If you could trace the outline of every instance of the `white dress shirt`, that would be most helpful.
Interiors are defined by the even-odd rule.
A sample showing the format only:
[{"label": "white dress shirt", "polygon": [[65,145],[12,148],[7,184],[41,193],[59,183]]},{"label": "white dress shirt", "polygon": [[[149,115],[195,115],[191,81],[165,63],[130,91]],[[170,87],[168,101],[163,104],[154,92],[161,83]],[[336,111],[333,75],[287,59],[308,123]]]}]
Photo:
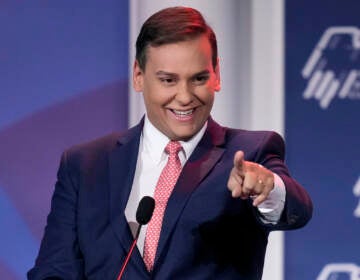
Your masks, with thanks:
[{"label": "white dress shirt", "polygon": [[[157,182],[160,175],[167,162],[167,155],[164,149],[170,140],[156,128],[152,124],[145,115],[144,125],[140,141],[139,149],[136,168],[132,187],[128,201],[125,210],[125,215],[134,237],[139,224],[136,221],[136,211],[139,203],[142,197],[147,196],[153,197]],[[267,200],[257,207],[263,216],[262,221],[269,223],[276,223],[279,219],[284,207],[285,197],[285,190],[284,183],[278,175],[274,174],[275,182],[275,187],[268,197]],[[179,156],[182,167],[184,165],[201,139],[205,132],[207,126],[207,122],[196,135],[186,142],[180,141],[183,149],[179,152]],[[143,254],[144,243],[147,225],[141,229],[137,243],[140,253]]]}]

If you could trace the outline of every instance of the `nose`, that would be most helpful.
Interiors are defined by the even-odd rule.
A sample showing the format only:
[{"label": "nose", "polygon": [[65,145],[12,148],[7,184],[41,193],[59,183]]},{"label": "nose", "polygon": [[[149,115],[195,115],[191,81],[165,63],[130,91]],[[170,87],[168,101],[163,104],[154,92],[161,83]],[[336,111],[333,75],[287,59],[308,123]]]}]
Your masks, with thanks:
[{"label": "nose", "polygon": [[187,105],[193,102],[194,98],[194,95],[191,86],[190,86],[186,83],[180,83],[178,86],[176,94],[176,100],[182,105]]}]

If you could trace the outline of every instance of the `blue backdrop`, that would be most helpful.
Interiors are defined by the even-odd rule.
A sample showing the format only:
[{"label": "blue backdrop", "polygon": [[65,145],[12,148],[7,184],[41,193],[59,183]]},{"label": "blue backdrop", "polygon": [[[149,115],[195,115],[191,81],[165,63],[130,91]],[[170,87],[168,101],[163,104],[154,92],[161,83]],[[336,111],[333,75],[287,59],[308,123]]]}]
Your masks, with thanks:
[{"label": "blue backdrop", "polygon": [[313,220],[303,230],[286,233],[285,279],[297,280],[312,279],[325,280],[360,279],[360,207],[359,203],[360,193],[360,124],[360,20],[359,16],[360,2],[356,0],[339,1],[335,0],[321,1],[304,0],[300,1],[286,1],[286,138],[289,157],[287,161],[294,176],[301,179],[301,183],[306,186],[312,197],[315,206]]},{"label": "blue backdrop", "polygon": [[0,172],[0,279],[25,279],[26,271],[33,265],[45,224],[61,152],[70,145],[97,137],[112,131],[126,128],[128,121],[128,1],[107,0],[103,1],[90,0],[82,1],[49,1],[33,0],[31,1],[1,1],[0,12]]}]

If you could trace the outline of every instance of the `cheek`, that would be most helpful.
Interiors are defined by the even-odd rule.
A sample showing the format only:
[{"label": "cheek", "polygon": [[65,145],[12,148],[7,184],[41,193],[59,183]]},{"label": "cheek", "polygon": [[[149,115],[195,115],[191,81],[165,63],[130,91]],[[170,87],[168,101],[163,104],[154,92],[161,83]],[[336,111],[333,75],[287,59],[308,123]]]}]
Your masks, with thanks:
[{"label": "cheek", "polygon": [[162,114],[164,107],[167,103],[168,97],[165,95],[159,90],[154,88],[150,91],[144,91],[143,96],[146,109],[146,111],[150,114],[155,115],[153,116]]},{"label": "cheek", "polygon": [[197,95],[200,100],[206,105],[212,106],[212,105],[214,101],[214,92],[212,91],[212,87],[207,87],[203,89],[199,91],[198,91]]},{"label": "cheek", "polygon": [[148,106],[152,106],[158,103],[159,103],[159,95],[154,93],[156,93],[159,92],[155,85],[152,84],[154,83],[147,83],[147,81],[144,85],[143,95],[145,104]]}]

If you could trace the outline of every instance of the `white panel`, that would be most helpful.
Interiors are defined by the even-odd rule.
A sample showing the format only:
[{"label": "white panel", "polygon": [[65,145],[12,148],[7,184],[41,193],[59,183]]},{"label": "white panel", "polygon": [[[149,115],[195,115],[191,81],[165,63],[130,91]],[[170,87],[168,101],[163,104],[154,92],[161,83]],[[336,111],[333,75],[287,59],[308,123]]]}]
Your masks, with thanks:
[{"label": "white panel", "polygon": [[251,85],[253,101],[251,124],[253,129],[259,129],[274,130],[283,134],[283,123],[284,99],[283,94],[283,48],[283,0],[275,0],[271,1],[265,0],[254,0],[252,10],[252,50]]},{"label": "white panel", "polygon": [[[283,42],[283,33],[284,5],[283,0],[253,0],[252,5],[252,46],[251,89],[252,97],[251,124],[250,129],[255,129],[274,130],[283,135],[284,119],[284,100],[283,81],[284,77],[283,64],[284,51]],[[284,236],[283,232],[271,232],[265,262],[263,280],[284,279]]]}]

